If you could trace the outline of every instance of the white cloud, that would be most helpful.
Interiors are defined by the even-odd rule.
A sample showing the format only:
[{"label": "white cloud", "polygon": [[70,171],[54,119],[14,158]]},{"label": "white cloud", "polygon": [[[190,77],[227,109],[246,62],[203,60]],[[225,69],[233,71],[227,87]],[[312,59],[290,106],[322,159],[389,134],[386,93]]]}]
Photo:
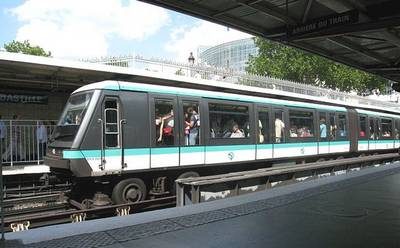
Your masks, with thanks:
[{"label": "white cloud", "polygon": [[19,21],[25,23],[17,30],[16,40],[30,40],[32,44],[38,45],[52,52],[55,57],[71,57],[80,58],[98,56],[105,56],[109,47],[108,38],[115,37],[130,41],[137,40],[142,40],[154,34],[162,27],[169,23],[169,17],[167,11],[161,8],[147,4],[131,0],[124,4],[121,0],[109,0],[105,1],[91,0],[28,0],[21,5],[9,11],[17,17]]},{"label": "white cloud", "polygon": [[212,46],[231,41],[241,39],[252,37],[251,35],[232,29],[219,25],[205,21],[200,21],[195,23],[195,25],[191,27],[184,26],[178,27],[174,30],[171,33],[169,42],[165,46],[166,50],[175,54],[177,59],[181,61],[186,61],[191,51],[197,58],[197,48],[200,46]]}]

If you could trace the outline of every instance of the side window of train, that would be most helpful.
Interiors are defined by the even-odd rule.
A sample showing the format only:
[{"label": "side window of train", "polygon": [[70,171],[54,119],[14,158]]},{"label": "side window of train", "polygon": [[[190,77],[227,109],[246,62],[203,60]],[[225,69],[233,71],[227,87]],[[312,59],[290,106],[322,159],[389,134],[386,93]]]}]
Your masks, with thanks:
[{"label": "side window of train", "polygon": [[381,134],[382,138],[387,139],[392,137],[392,131],[393,124],[392,119],[385,118],[381,118],[380,121],[381,126],[380,131],[381,129]]},{"label": "side window of train", "polygon": [[259,108],[258,113],[258,143],[261,144],[265,143],[269,143],[269,119],[268,110],[265,108]]},{"label": "side window of train", "polygon": [[319,135],[319,140],[322,142],[328,141],[328,127],[327,114],[324,112],[320,112],[319,115]]},{"label": "side window of train", "polygon": [[336,117],[335,113],[329,113],[329,136],[330,140],[336,140],[336,134],[337,130]]},{"label": "side window of train", "polygon": [[400,120],[398,119],[396,119],[395,122],[395,139],[400,139]]},{"label": "side window of train", "polygon": [[200,124],[201,126],[200,114],[199,103],[197,102],[192,102],[184,101],[183,104],[183,131],[184,135],[183,136],[185,140],[184,144],[187,146],[192,146],[199,145],[200,143]]},{"label": "side window of train", "polygon": [[156,146],[162,147],[163,146],[174,146],[174,129],[175,119],[173,107],[173,101],[171,100],[159,99],[155,99],[155,118],[154,125],[156,137]]},{"label": "side window of train", "polygon": [[338,114],[338,137],[342,139],[345,139],[348,135],[347,125],[347,121],[346,114],[340,114],[342,113]]},{"label": "side window of train", "polygon": [[250,136],[249,111],[248,106],[214,103],[209,103],[210,133],[210,138],[214,139],[221,138],[225,139],[230,138],[246,138]]},{"label": "side window of train", "polygon": [[314,131],[314,114],[312,111],[298,110],[290,109],[289,112],[289,135],[290,139],[294,139],[294,143],[295,142],[299,139],[304,138],[311,138],[315,136]]},{"label": "side window of train", "polygon": [[369,137],[370,135],[369,139],[371,140],[375,140],[376,138],[376,132],[375,119],[372,117],[370,117],[369,120],[369,132],[370,130],[369,134],[370,132]]},{"label": "side window of train", "polygon": [[273,117],[274,119],[274,138],[275,143],[284,143],[286,142],[285,129],[286,127],[284,121],[284,111],[281,109],[276,109],[275,108]]},{"label": "side window of train", "polygon": [[365,116],[359,116],[359,136],[358,134],[359,139],[366,139],[367,137],[367,117]]},{"label": "side window of train", "polygon": [[105,133],[105,146],[108,148],[112,148],[119,147],[119,122],[118,99],[109,98],[105,100],[104,107],[105,124],[104,122],[105,129],[104,131]]}]

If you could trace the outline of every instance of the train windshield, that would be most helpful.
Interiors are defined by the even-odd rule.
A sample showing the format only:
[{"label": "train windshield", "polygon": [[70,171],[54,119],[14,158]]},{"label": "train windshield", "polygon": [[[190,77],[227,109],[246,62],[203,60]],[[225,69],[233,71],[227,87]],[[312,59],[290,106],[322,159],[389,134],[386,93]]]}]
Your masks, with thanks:
[{"label": "train windshield", "polygon": [[56,128],[53,138],[56,140],[69,141],[73,141],[74,138],[84,117],[86,113],[91,99],[94,92],[89,92],[87,93],[83,93],[74,95],[70,97],[67,103]]}]

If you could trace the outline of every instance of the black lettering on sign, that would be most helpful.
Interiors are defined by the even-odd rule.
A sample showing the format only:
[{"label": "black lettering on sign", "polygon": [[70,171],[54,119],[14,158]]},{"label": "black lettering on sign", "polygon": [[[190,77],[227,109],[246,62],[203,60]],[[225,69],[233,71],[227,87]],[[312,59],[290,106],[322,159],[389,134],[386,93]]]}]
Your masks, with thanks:
[{"label": "black lettering on sign", "polygon": [[20,94],[0,93],[0,103],[14,103],[33,104],[47,104],[48,102],[48,96],[42,95],[38,95]]},{"label": "black lettering on sign", "polygon": [[331,15],[316,19],[312,20],[307,23],[289,27],[287,32],[288,36],[292,36],[306,34],[315,32],[324,29],[354,23],[358,21],[358,10],[351,10],[353,11],[343,12],[345,13]]}]

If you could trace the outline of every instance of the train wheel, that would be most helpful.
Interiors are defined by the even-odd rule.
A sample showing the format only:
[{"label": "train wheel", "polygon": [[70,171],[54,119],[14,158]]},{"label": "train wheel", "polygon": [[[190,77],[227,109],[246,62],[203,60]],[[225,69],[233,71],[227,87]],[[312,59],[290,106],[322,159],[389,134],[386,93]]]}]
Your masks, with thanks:
[{"label": "train wheel", "polygon": [[145,183],[141,179],[137,178],[129,178],[131,179],[126,179],[121,181],[116,185],[115,186],[112,193],[112,201],[116,204],[120,204],[130,202],[139,202],[145,199],[146,197],[147,191]]},{"label": "train wheel", "polygon": [[[177,179],[180,179],[192,177],[198,177],[200,176],[199,173],[192,171],[187,171],[189,172],[185,172],[180,175],[179,175]],[[176,195],[176,188],[175,181],[171,182],[173,183],[171,187],[171,193],[172,195]]]},{"label": "train wheel", "polygon": [[176,179],[180,179],[192,177],[199,177],[199,174],[196,172],[192,171],[188,171],[188,172],[183,173]]}]

